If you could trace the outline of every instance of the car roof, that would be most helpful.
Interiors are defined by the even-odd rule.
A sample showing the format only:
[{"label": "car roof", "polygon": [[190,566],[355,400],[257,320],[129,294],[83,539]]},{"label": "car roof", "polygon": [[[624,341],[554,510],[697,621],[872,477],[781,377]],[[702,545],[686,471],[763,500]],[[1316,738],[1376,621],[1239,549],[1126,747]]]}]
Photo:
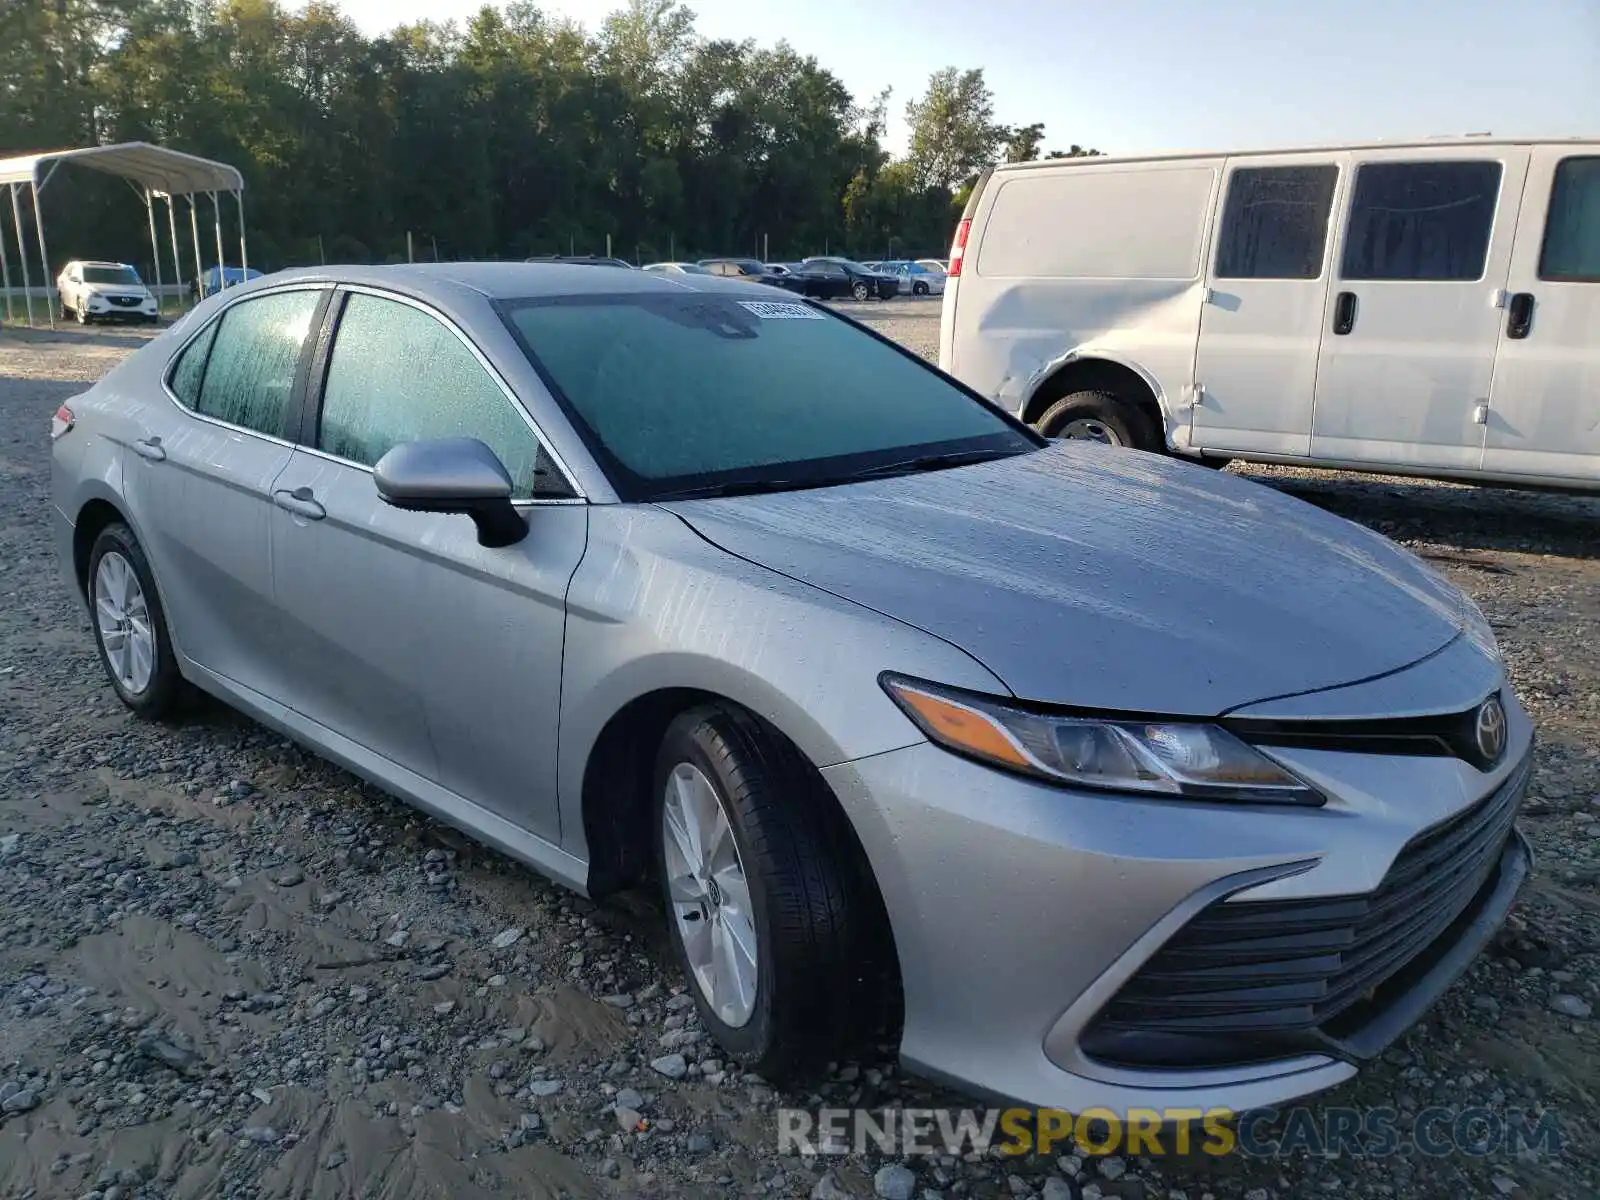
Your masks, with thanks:
[{"label": "car roof", "polygon": [[[569,263],[465,262],[404,264],[379,266],[343,265],[285,270],[253,280],[246,286],[254,290],[292,281],[347,283],[400,290],[420,296],[442,296],[461,287],[493,300],[575,295],[652,293],[668,294],[688,289],[749,297],[751,283],[709,275],[683,275],[637,270],[596,271],[590,265]],[[238,289],[229,289],[232,295],[240,294]]]},{"label": "car roof", "polygon": [[126,263],[102,260],[72,260],[67,266],[116,268],[127,268],[131,269],[131,265]]}]

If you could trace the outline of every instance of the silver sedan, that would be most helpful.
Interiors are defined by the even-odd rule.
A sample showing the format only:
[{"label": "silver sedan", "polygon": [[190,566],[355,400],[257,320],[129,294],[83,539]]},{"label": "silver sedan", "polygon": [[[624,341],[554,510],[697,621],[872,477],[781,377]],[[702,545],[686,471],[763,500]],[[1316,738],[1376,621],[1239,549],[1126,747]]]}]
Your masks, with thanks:
[{"label": "silver sedan", "polygon": [[1341,1082],[1414,1022],[1489,938],[1529,869],[1515,824],[1533,736],[1481,614],[1457,591],[1388,540],[1250,482],[1142,452],[1043,440],[957,383],[848,319],[789,294],[716,278],[553,265],[475,264],[313,270],[274,275],[211,298],[55,415],[53,493],[62,565],[87,608],[111,687],[137,714],[167,716],[197,687],[435,815],[594,897],[653,880],[701,1017],[733,1061],[774,1077],[800,1077],[888,1030],[909,1068],[1026,1102],[1063,1108],[1270,1104]]}]

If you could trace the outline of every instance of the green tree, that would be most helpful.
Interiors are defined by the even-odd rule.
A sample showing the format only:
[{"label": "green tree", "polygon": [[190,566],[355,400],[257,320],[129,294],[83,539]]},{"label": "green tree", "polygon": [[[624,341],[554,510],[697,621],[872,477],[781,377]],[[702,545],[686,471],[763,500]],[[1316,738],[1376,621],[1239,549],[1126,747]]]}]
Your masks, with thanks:
[{"label": "green tree", "polygon": [[948,66],[931,74],[925,95],[907,104],[907,117],[910,127],[909,158],[916,181],[923,186],[949,188],[995,162],[1010,131],[994,121],[993,98],[981,68],[965,71]]}]

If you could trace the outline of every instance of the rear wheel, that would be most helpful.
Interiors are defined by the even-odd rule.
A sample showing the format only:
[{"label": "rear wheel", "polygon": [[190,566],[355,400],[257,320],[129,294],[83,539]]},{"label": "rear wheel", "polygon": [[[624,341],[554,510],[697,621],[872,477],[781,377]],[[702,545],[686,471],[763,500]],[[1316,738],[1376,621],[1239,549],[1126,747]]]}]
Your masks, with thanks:
[{"label": "rear wheel", "polygon": [[843,818],[814,768],[790,743],[742,710],[726,705],[709,705],[683,714],[668,727],[654,772],[656,861],[665,897],[670,936],[702,1019],[731,1059],[774,1080],[808,1076],[878,1029],[890,985],[886,983],[882,910]]},{"label": "rear wheel", "polygon": [[912,295],[923,296],[929,294],[930,289],[927,283],[918,281],[913,284],[912,291]]},{"label": "rear wheel", "polygon": [[164,614],[144,552],[129,527],[116,521],[101,531],[92,546],[88,564],[88,600],[98,649],[106,674],[122,702],[138,715],[153,719],[168,716],[175,710],[183,685],[165,622]]},{"label": "rear wheel", "polygon": [[1160,449],[1156,433],[1147,418],[1131,400],[1107,391],[1090,390],[1070,393],[1053,403],[1037,421],[1037,428],[1047,436],[1071,440],[1089,440],[1111,445],[1150,450]]}]

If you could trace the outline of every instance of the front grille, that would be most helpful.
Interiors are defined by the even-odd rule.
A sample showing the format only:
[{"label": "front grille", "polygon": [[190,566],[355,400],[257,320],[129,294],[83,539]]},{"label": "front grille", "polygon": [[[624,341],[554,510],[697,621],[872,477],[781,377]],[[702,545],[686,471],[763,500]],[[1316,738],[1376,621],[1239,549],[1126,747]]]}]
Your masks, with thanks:
[{"label": "front grille", "polygon": [[124,307],[136,307],[141,304],[142,298],[134,296],[111,296],[107,298],[112,305]]},{"label": "front grille", "polygon": [[1476,900],[1493,886],[1527,780],[1530,761],[1524,760],[1501,787],[1470,809],[1426,831],[1406,845],[1377,889],[1363,895],[1275,901],[1215,902],[1192,919],[1123,986],[1083,1033],[1082,1047],[1092,1057],[1129,1066],[1194,1067],[1258,1061],[1311,1050],[1337,1053],[1394,998],[1384,987],[1416,963],[1438,957],[1456,941],[1456,926],[1471,916]]}]

